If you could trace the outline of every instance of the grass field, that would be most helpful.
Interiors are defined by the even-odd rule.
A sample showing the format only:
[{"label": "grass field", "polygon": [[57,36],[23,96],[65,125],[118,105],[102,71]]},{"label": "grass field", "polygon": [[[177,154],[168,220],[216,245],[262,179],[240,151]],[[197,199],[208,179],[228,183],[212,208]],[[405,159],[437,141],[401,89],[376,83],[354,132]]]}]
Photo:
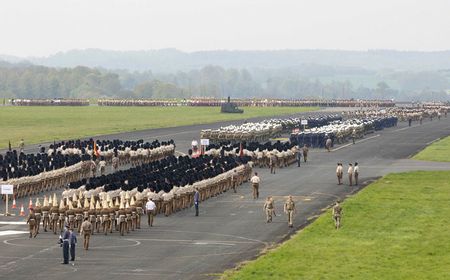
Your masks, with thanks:
[{"label": "grass field", "polygon": [[249,262],[236,272],[229,271],[224,274],[223,279],[272,279],[394,279],[450,279],[450,171],[420,172],[391,174],[370,185],[355,196],[346,200],[343,204],[343,227],[339,230],[334,229],[330,211],[320,217],[311,225],[285,243],[254,261]]},{"label": "grass field", "polygon": [[6,148],[9,140],[14,148],[22,137],[27,144],[100,135],[153,128],[171,127],[205,123],[211,123],[220,121],[244,119],[261,116],[273,116],[315,110],[319,108],[311,107],[281,107],[259,108],[244,108],[244,114],[220,114],[220,108],[214,107],[105,107],[90,106],[86,107],[0,107],[0,148]]},{"label": "grass field", "polygon": [[412,158],[419,160],[435,161],[444,162],[450,162],[450,137],[446,137],[446,138],[440,140],[427,147]]}]

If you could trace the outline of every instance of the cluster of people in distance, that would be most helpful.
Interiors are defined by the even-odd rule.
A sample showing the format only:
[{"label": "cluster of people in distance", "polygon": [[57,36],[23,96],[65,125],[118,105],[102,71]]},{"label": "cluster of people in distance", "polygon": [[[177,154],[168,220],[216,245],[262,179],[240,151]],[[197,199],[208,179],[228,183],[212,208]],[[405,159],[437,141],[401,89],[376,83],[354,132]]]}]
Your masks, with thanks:
[{"label": "cluster of people in distance", "polygon": [[[356,161],[353,166],[352,162],[348,164],[348,168],[347,171],[349,186],[357,186],[359,181],[358,182],[360,172],[358,163]],[[343,184],[343,178],[344,172],[342,163],[337,163],[336,174],[338,182],[338,186]]]}]

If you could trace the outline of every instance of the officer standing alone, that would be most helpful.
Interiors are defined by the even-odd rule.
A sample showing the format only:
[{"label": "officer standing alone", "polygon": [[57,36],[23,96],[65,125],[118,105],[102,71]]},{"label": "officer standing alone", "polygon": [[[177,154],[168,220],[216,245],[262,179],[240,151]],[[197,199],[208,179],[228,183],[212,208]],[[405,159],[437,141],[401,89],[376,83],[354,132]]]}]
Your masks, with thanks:
[{"label": "officer standing alone", "polygon": [[295,204],[292,198],[292,194],[291,196],[290,194],[284,205],[284,212],[287,214],[288,218],[288,226],[292,228],[293,226],[293,215],[295,211]]},{"label": "officer standing alone", "polygon": [[306,144],[305,143],[302,149],[304,162],[306,163],[308,155],[309,150]]},{"label": "officer standing alone", "polygon": [[89,246],[90,237],[92,233],[92,225],[88,218],[85,218],[84,221],[81,226],[81,232],[83,235],[84,239],[84,243],[83,243],[85,251],[86,250],[88,250]]},{"label": "officer standing alone", "polygon": [[338,229],[340,228],[341,219],[342,209],[339,203],[339,201],[336,201],[336,203],[333,207],[332,209],[332,213],[333,219],[335,223],[335,228]]},{"label": "officer standing alone", "polygon": [[194,198],[195,214],[195,216],[199,216],[199,206],[200,194],[197,188],[195,189]]}]

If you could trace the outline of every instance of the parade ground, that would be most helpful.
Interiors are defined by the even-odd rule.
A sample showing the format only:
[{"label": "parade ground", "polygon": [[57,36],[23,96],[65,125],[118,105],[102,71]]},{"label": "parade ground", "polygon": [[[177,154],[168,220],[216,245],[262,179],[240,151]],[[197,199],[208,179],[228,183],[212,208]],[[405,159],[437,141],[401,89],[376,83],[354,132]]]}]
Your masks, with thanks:
[{"label": "parade ground", "polygon": [[[61,265],[62,251],[57,242],[59,236],[42,232],[35,238],[29,240],[26,226],[22,217],[0,217],[0,279],[122,279],[126,277],[132,279],[219,279],[225,270],[234,268],[241,262],[255,258],[309,224],[326,211],[333,202],[351,197],[365,186],[385,175],[391,173],[420,170],[450,170],[450,163],[440,162],[426,162],[410,159],[420,150],[437,140],[450,134],[450,117],[439,120],[424,121],[422,125],[415,123],[410,127],[406,123],[367,135],[353,144],[349,143],[333,147],[332,151],[311,150],[308,163],[302,163],[301,168],[295,165],[277,170],[276,174],[270,174],[268,169],[254,168],[261,176],[260,197],[257,201],[252,198],[250,185],[246,183],[239,187],[236,194],[229,192],[200,203],[200,216],[195,218],[193,209],[178,212],[168,217],[156,216],[154,227],[148,228],[143,221],[142,228],[122,237],[116,233],[107,236],[96,234],[92,237],[90,251],[84,251],[80,242],[77,248],[77,258],[73,265]],[[186,152],[193,138],[199,138],[200,129],[218,127],[222,123],[138,131],[105,136],[106,138],[175,140],[177,151]],[[350,163],[358,162],[360,167],[360,186],[350,188],[344,176],[344,185],[337,186],[335,171],[337,162],[342,162],[346,166]],[[282,206],[287,195],[293,195],[297,208],[293,229],[288,227]],[[264,199],[269,195],[274,196],[276,216],[273,223],[266,223],[263,209]],[[321,217],[314,229],[330,232],[332,238],[337,238],[330,217]],[[352,223],[358,216],[348,219],[344,216],[343,234]],[[373,186],[383,187],[391,179],[387,178]],[[389,196],[401,198],[403,193],[399,191]],[[383,211],[382,207],[395,207],[387,203],[374,210]],[[350,199],[349,204],[355,206],[356,200]],[[17,202],[28,204],[28,198]],[[369,188],[363,195],[371,194]],[[36,145],[26,149],[37,149]],[[366,197],[362,203],[371,199]],[[309,248],[306,243],[303,248]],[[364,226],[356,223],[357,227]]]}]

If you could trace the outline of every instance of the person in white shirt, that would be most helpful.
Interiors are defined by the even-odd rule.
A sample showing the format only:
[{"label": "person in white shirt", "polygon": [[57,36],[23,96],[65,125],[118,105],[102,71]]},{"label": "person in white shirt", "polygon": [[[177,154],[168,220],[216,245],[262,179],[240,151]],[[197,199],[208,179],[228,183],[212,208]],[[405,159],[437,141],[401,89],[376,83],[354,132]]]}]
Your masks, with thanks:
[{"label": "person in white shirt", "polygon": [[197,153],[198,149],[198,141],[194,139],[193,138],[191,145],[192,145],[192,149],[194,153]]},{"label": "person in white shirt", "polygon": [[351,163],[349,163],[348,171],[349,185],[350,186],[354,185],[353,184],[353,175],[354,171],[353,167]]},{"label": "person in white shirt", "polygon": [[353,169],[355,180],[355,185],[358,185],[359,169],[358,163],[356,161],[354,165],[354,171]]},{"label": "person in white shirt", "polygon": [[253,198],[255,199],[259,198],[259,189],[260,179],[257,172],[256,171],[254,175],[250,180],[252,184],[253,192]]},{"label": "person in white shirt", "polygon": [[150,199],[149,198],[146,204],[146,211],[148,218],[148,226],[152,227],[153,225],[154,216],[156,207],[156,204]]},{"label": "person in white shirt", "polygon": [[336,174],[338,181],[338,185],[341,185],[342,184],[343,172],[343,168],[341,163],[337,163]]}]

